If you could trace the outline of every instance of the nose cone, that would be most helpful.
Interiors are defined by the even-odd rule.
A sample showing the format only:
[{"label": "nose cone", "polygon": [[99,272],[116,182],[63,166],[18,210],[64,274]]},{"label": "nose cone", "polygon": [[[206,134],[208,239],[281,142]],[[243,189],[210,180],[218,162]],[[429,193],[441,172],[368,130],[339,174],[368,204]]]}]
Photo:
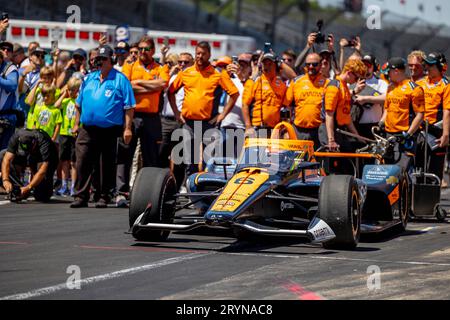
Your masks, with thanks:
[{"label": "nose cone", "polygon": [[234,215],[232,214],[225,213],[221,212],[209,211],[205,214],[205,223],[212,226],[227,225],[231,223],[233,219]]}]

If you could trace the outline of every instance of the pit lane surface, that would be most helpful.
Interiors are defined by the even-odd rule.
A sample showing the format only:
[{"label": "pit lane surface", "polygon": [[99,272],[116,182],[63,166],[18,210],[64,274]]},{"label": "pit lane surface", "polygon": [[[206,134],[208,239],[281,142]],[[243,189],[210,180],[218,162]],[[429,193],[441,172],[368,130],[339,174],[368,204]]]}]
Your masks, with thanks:
[{"label": "pit lane surface", "polygon": [[[410,222],[406,232],[400,235],[387,233],[380,237],[364,237],[355,252],[326,250],[320,246],[303,244],[295,240],[267,240],[256,243],[238,242],[228,233],[213,231],[216,235],[202,231],[186,234],[172,234],[166,243],[138,243],[127,233],[128,210],[115,208],[95,209],[91,203],[88,209],[69,209],[69,200],[59,198],[48,205],[31,202],[16,204],[0,201],[0,299],[223,299],[444,299],[450,299],[450,223],[438,223],[434,220]],[[443,204],[448,210],[450,206],[450,190],[443,191]],[[74,282],[79,266],[81,282]],[[373,270],[381,272],[379,280],[374,277]],[[72,288],[80,284],[80,289],[69,289],[67,284]]]}]

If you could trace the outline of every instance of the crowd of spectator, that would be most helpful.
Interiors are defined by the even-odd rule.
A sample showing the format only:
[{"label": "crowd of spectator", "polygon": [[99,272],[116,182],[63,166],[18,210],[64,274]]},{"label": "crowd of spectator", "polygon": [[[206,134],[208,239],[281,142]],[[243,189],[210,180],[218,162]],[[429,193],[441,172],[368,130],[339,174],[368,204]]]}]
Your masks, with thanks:
[{"label": "crowd of spectator", "polygon": [[[237,158],[243,145],[237,143],[235,137],[267,135],[281,121],[289,121],[295,126],[299,139],[314,141],[315,149],[325,145],[330,151],[354,152],[360,142],[340,133],[339,129],[370,139],[373,126],[380,126],[387,134],[399,137],[403,150],[417,150],[417,162],[421,164],[420,149],[429,148],[429,171],[442,178],[450,127],[450,85],[446,77],[447,61],[443,53],[414,51],[407,58],[393,57],[383,64],[378,63],[375,53],[364,53],[361,39],[341,39],[339,57],[335,52],[335,38],[331,35],[321,44],[316,33],[310,33],[305,50],[298,55],[290,48],[278,56],[269,46],[255,52],[243,52],[234,57],[224,56],[212,62],[209,42],[198,42],[194,52],[171,53],[169,46],[162,46],[160,59],[155,59],[155,40],[145,34],[137,43],[131,44],[122,41],[110,47],[102,37],[98,47],[87,52],[80,48],[71,53],[59,49],[49,52],[33,41],[26,50],[20,45],[4,41],[0,43],[0,151],[2,187],[9,193],[19,184],[21,197],[27,197],[32,190],[36,199],[48,200],[54,194],[74,197],[71,208],[87,207],[92,195],[96,208],[104,208],[113,200],[118,207],[126,207],[134,177],[141,166],[170,167],[182,192],[186,176],[203,169],[208,158],[204,151],[218,139],[205,137],[205,132],[215,127],[220,132],[219,141],[223,146],[223,156]],[[423,128],[424,120],[429,124],[429,132],[435,136],[437,144],[430,146],[418,134]],[[176,161],[174,134],[182,128],[182,161]],[[2,21],[3,32],[9,22]],[[45,61],[46,55],[51,56],[51,63]]]}]

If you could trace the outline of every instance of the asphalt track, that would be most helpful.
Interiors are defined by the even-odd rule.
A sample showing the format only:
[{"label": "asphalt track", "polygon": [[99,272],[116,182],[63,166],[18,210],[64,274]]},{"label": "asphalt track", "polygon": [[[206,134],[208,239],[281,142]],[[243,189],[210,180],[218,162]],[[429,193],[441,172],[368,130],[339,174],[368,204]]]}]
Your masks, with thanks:
[{"label": "asphalt track", "polygon": [[[138,243],[127,232],[129,211],[111,206],[106,209],[95,209],[91,203],[90,208],[69,209],[69,199],[59,198],[48,204],[30,202],[15,204],[0,200],[0,299],[79,299],[86,300],[109,299],[161,299],[165,300],[208,299],[302,300],[339,299],[450,299],[450,223],[439,223],[434,220],[410,222],[406,232],[400,235],[391,232],[375,237],[363,237],[356,251],[339,251],[325,250],[321,246],[303,244],[294,239],[275,240],[268,239],[257,242],[239,242],[228,233],[199,231],[181,234],[172,234],[165,243]],[[450,190],[443,190],[443,205],[450,209]],[[381,271],[379,279],[374,270]]]}]

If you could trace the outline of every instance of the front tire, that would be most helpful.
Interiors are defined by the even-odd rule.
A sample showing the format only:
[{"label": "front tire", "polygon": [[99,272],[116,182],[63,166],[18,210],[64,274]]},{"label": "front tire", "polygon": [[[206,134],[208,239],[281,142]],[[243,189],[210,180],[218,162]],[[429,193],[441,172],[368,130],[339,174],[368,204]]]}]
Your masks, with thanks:
[{"label": "front tire", "polygon": [[319,207],[318,216],[328,224],[334,232],[337,237],[322,244],[325,249],[337,249],[350,250],[355,249],[359,241],[361,225],[361,211],[359,201],[359,196],[357,183],[352,176],[344,175],[332,175],[324,178],[321,184],[319,194]]},{"label": "front tire", "polygon": [[174,176],[170,173],[169,169],[153,168],[147,167],[140,170],[136,178],[130,197],[129,220],[129,224],[132,229],[133,236],[136,240],[143,241],[162,241],[166,240],[171,231],[149,230],[133,226],[137,218],[145,211],[147,211],[140,222],[142,224],[151,223],[172,223],[175,212],[175,195],[177,192],[176,182]]}]

